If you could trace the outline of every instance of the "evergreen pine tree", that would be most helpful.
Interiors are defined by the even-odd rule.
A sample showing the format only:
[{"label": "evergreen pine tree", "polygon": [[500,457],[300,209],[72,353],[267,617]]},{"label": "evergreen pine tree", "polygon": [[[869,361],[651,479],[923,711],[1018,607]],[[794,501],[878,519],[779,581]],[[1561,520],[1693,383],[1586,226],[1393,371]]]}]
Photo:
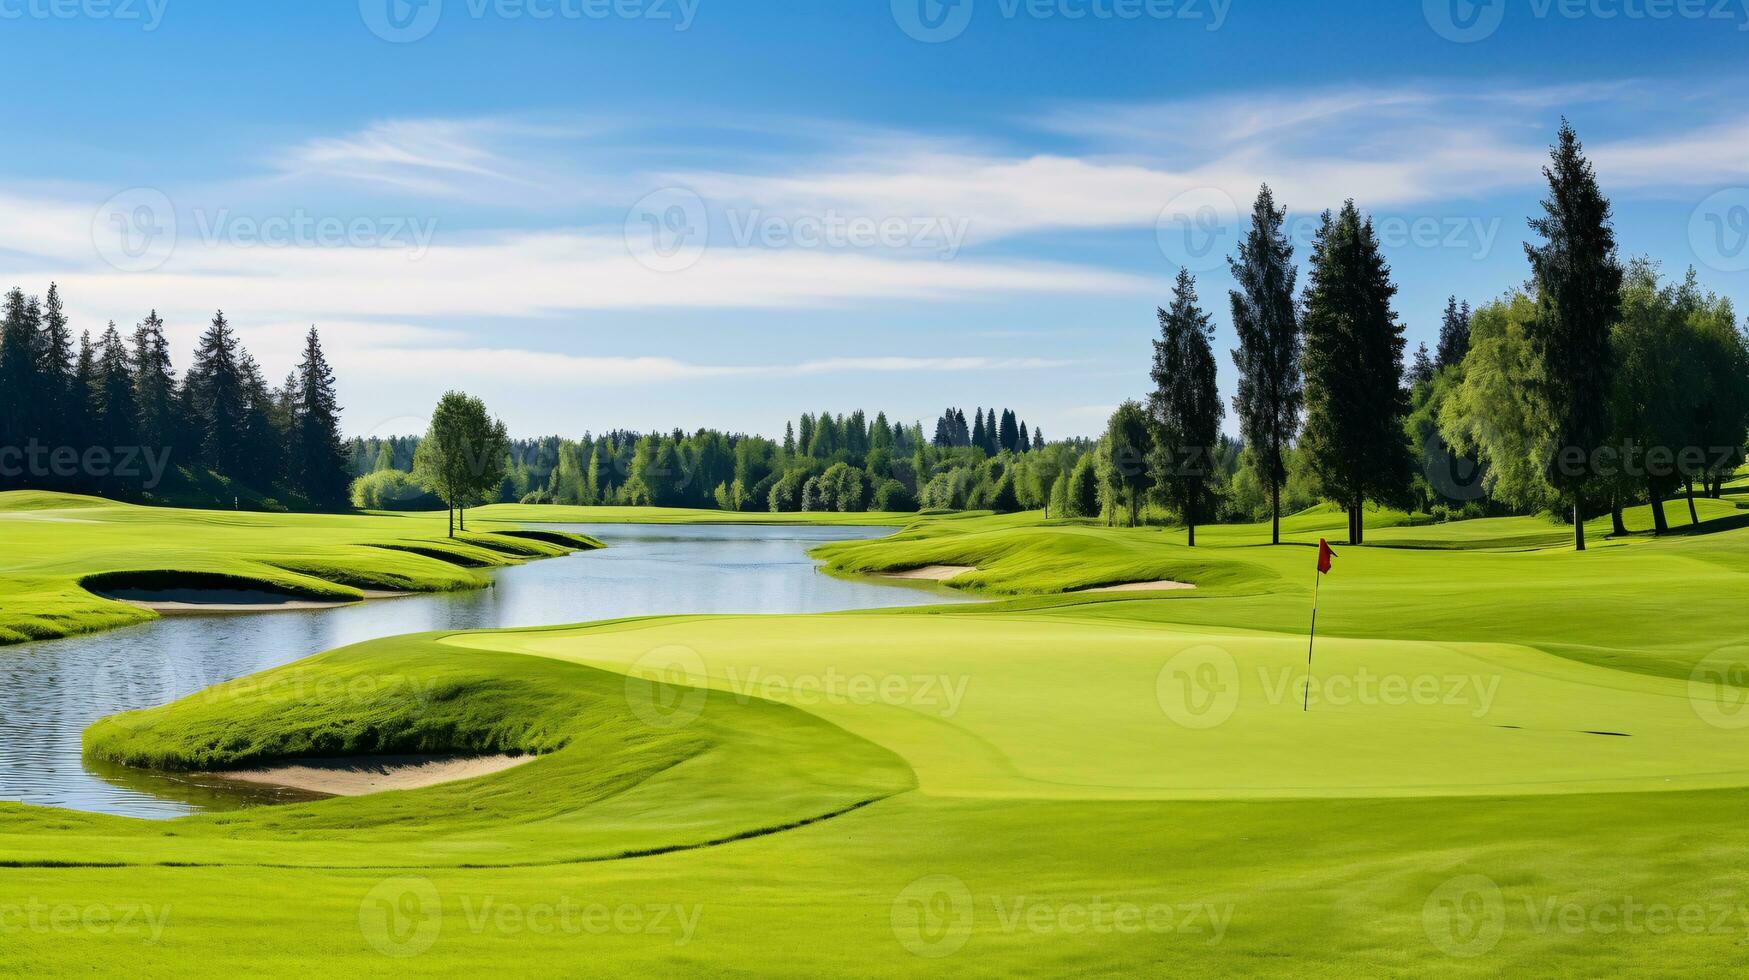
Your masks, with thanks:
[{"label": "evergreen pine tree", "polygon": [[176,445],[178,433],[182,427],[178,418],[177,386],[162,320],[154,310],[136,327],[133,335],[135,391],[139,414],[139,435],[144,446],[154,449]]},{"label": "evergreen pine tree", "polygon": [[1018,451],[1018,444],[1019,436],[1017,418],[1014,412],[1010,409],[1004,409],[1001,416],[999,425],[998,446],[1001,451],[1014,452]]},{"label": "evergreen pine tree", "polygon": [[[91,391],[94,447],[102,447],[112,452],[138,444],[133,384],[128,353],[112,320],[99,342]],[[110,479],[100,479],[88,473],[87,479],[92,485],[110,492],[120,492],[123,488]]]},{"label": "evergreen pine tree", "polygon": [[49,411],[44,420],[42,435],[50,446],[78,446],[78,436],[73,427],[79,412],[78,404],[83,398],[83,393],[74,388],[73,378],[75,350],[57,285],[51,282],[45,301],[41,352],[40,382]]},{"label": "evergreen pine tree", "polygon": [[1403,386],[1404,335],[1390,303],[1396,292],[1370,220],[1363,220],[1350,200],[1335,217],[1326,211],[1313,248],[1303,322],[1306,421],[1299,445],[1305,462],[1328,498],[1342,505],[1348,513],[1351,544],[1364,543],[1363,505],[1368,501],[1406,505],[1411,483],[1412,461],[1404,421],[1409,405]]},{"label": "evergreen pine tree", "polygon": [[894,445],[894,434],[884,412],[878,412],[873,423],[869,439],[870,449],[892,449]]},{"label": "evergreen pine tree", "polygon": [[201,462],[208,468],[233,477],[242,477],[246,451],[248,394],[238,352],[238,342],[221,310],[199,340],[188,385],[188,418],[199,436]]},{"label": "evergreen pine tree", "polygon": [[312,326],[307,335],[304,353],[296,372],[295,385],[296,400],[292,424],[297,454],[294,458],[293,474],[306,498],[317,508],[336,509],[346,507],[348,490],[347,468],[343,446],[334,376],[321,347],[317,328]]},{"label": "evergreen pine tree", "polygon": [[1590,464],[1610,434],[1612,422],[1609,403],[1613,374],[1610,333],[1620,311],[1623,270],[1617,259],[1610,204],[1598,187],[1593,170],[1571,125],[1564,120],[1557,143],[1551,150],[1551,164],[1543,169],[1551,190],[1543,205],[1544,214],[1529,223],[1544,243],[1525,246],[1536,294],[1537,315],[1526,331],[1535,368],[1531,385],[1537,425],[1550,444],[1545,471],[1550,484],[1572,508],[1576,550],[1585,551],[1584,518],[1588,489],[1594,478]]},{"label": "evergreen pine tree", "polygon": [[1152,376],[1155,385],[1149,408],[1155,431],[1152,464],[1158,497],[1179,512],[1186,524],[1188,545],[1194,548],[1196,527],[1203,514],[1208,481],[1224,409],[1219,399],[1216,365],[1212,347],[1213,329],[1211,317],[1199,307],[1194,279],[1187,268],[1179,269],[1171,308],[1157,310],[1162,337],[1156,342]]},{"label": "evergreen pine tree", "polygon": [[234,474],[251,487],[266,491],[284,478],[290,433],[276,426],[277,401],[258,364],[250,354],[238,345],[238,364],[242,379],[245,406],[242,424],[242,441]]},{"label": "evergreen pine tree", "polygon": [[985,429],[983,411],[981,407],[973,411],[974,424],[971,435],[971,444],[981,448],[986,445]]},{"label": "evergreen pine tree", "polygon": [[1428,352],[1427,346],[1424,342],[1419,344],[1414,356],[1412,364],[1408,374],[1408,381],[1412,389],[1431,382],[1437,371],[1435,364]]},{"label": "evergreen pine tree", "polygon": [[[22,451],[30,441],[40,435],[39,424],[43,406],[39,367],[41,361],[39,328],[31,307],[21,290],[14,288],[5,297],[3,326],[0,326],[0,447],[17,447]],[[15,477],[0,476],[0,486],[24,485],[29,475],[21,474]]]},{"label": "evergreen pine tree", "polygon": [[[74,437],[69,444],[81,450],[96,443],[94,411],[95,399],[94,392],[97,374],[96,353],[88,330],[81,332],[72,378],[73,416],[69,425]],[[83,477],[76,481],[82,487],[91,487],[91,481]]]},{"label": "evergreen pine tree", "polygon": [[1270,187],[1263,185],[1254,205],[1251,228],[1229,265],[1239,288],[1231,292],[1232,317],[1240,346],[1232,353],[1239,377],[1234,403],[1245,440],[1256,456],[1259,480],[1270,495],[1273,543],[1280,544],[1280,493],[1287,479],[1286,454],[1297,430],[1304,395],[1299,363],[1300,335],[1294,296],[1297,271],[1292,263],[1293,248],[1283,229],[1286,211],[1276,208]]},{"label": "evergreen pine tree", "polygon": [[1469,348],[1470,310],[1467,302],[1460,305],[1456,297],[1451,295],[1443,315],[1435,362],[1435,370],[1441,370],[1461,363]]},{"label": "evergreen pine tree", "polygon": [[1023,453],[1030,451],[1031,447],[1031,441],[1027,426],[1023,421],[1019,425],[1017,437],[1017,451]]}]

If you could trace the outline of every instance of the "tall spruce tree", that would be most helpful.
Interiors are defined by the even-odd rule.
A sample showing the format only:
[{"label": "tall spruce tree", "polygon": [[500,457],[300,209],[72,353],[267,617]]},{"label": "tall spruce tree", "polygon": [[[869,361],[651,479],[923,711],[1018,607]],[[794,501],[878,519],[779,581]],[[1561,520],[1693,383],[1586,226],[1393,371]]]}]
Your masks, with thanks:
[{"label": "tall spruce tree", "polygon": [[139,435],[143,445],[156,450],[175,446],[183,426],[178,417],[177,384],[162,320],[154,310],[134,329],[133,348],[135,391],[139,414]]},{"label": "tall spruce tree", "polygon": [[49,444],[56,446],[79,446],[78,436],[74,429],[83,393],[74,387],[73,378],[75,354],[73,340],[57,285],[51,282],[45,301],[42,341],[40,345],[41,363],[40,369],[42,390],[50,411],[44,420],[43,435]]},{"label": "tall spruce tree", "polygon": [[1196,547],[1196,524],[1202,517],[1216,441],[1221,437],[1221,416],[1226,415],[1217,383],[1214,362],[1214,323],[1196,302],[1196,278],[1183,267],[1172,289],[1172,309],[1160,311],[1160,338],[1154,341],[1153,391],[1146,403],[1154,430],[1154,448],[1149,463],[1154,475],[1154,495],[1183,518],[1190,548]]},{"label": "tall spruce tree", "polygon": [[1002,451],[1014,452],[1018,450],[1019,431],[1017,417],[1011,409],[1004,409],[1000,418],[998,439],[999,447]]},{"label": "tall spruce tree", "polygon": [[986,438],[983,412],[981,407],[974,411],[974,423],[971,435],[972,445],[982,448],[986,445]]},{"label": "tall spruce tree", "polygon": [[1254,204],[1251,227],[1229,264],[1239,288],[1231,291],[1232,317],[1240,345],[1232,354],[1239,375],[1234,405],[1247,444],[1253,449],[1259,482],[1269,493],[1272,519],[1272,543],[1280,544],[1281,490],[1287,479],[1287,451],[1297,430],[1304,393],[1299,363],[1300,335],[1294,296],[1298,272],[1292,262],[1293,248],[1283,229],[1286,209],[1277,209],[1270,187],[1263,185]]},{"label": "tall spruce tree", "polygon": [[207,468],[242,479],[247,433],[248,391],[238,351],[238,342],[223,313],[219,311],[199,340],[191,371],[188,405],[200,442],[201,461]]},{"label": "tall spruce tree", "polygon": [[1370,220],[1363,220],[1351,200],[1334,216],[1326,211],[1313,247],[1302,323],[1304,334],[1303,364],[1306,414],[1300,445],[1307,465],[1328,498],[1343,506],[1349,517],[1349,542],[1364,543],[1364,504],[1370,501],[1398,505],[1407,503],[1414,466],[1404,424],[1409,405],[1403,382],[1404,335],[1391,304],[1396,291]]},{"label": "tall spruce tree", "polygon": [[1156,342],[1151,376],[1155,386],[1149,405],[1151,419],[1155,428],[1152,467],[1157,496],[1181,515],[1186,525],[1188,546],[1195,547],[1196,527],[1204,511],[1208,480],[1224,411],[1218,392],[1216,364],[1212,346],[1213,328],[1211,317],[1199,307],[1194,277],[1183,267],[1176,278],[1171,309],[1157,309],[1161,337]]},{"label": "tall spruce tree", "polygon": [[308,332],[303,356],[296,373],[294,410],[291,422],[297,454],[294,461],[293,476],[303,494],[315,506],[326,510],[346,507],[349,486],[334,375],[321,347],[317,329],[313,325]]},{"label": "tall spruce tree", "polygon": [[[44,400],[40,382],[41,340],[35,311],[20,289],[14,288],[5,297],[3,322],[0,326],[0,447],[17,447],[21,450],[33,439],[38,438]],[[29,476],[22,473],[15,477],[0,476],[0,486],[25,485]]]},{"label": "tall spruce tree", "polygon": [[1437,368],[1428,350],[1427,346],[1424,342],[1419,344],[1414,354],[1407,376],[1407,381],[1411,389],[1431,383],[1437,374]]},{"label": "tall spruce tree", "polygon": [[[70,431],[74,434],[70,445],[83,449],[96,444],[96,421],[94,415],[94,390],[97,374],[97,355],[88,329],[81,332],[72,374],[73,416],[70,420]],[[78,482],[83,487],[88,487],[91,481],[81,478]]]},{"label": "tall spruce tree", "polygon": [[1610,203],[1601,193],[1592,168],[1571,125],[1564,120],[1545,175],[1550,186],[1541,217],[1531,219],[1530,228],[1543,239],[1542,244],[1526,244],[1538,312],[1527,333],[1535,368],[1531,388],[1538,427],[1548,443],[1546,470],[1549,483],[1572,509],[1576,550],[1586,550],[1584,521],[1593,474],[1592,463],[1611,433],[1610,397],[1614,368],[1609,335],[1620,311],[1623,270],[1617,258]]},{"label": "tall spruce tree", "polygon": [[[112,320],[99,341],[91,392],[94,444],[113,453],[138,444],[136,421],[137,411],[133,391],[133,381],[129,356],[119,332]],[[88,474],[88,482],[108,492],[122,492],[126,489],[110,478],[99,478],[94,474]]]},{"label": "tall spruce tree", "polygon": [[1450,297],[1443,315],[1434,364],[1436,370],[1441,370],[1461,363],[1469,348],[1469,339],[1471,312],[1468,302],[1460,304],[1455,295]]}]

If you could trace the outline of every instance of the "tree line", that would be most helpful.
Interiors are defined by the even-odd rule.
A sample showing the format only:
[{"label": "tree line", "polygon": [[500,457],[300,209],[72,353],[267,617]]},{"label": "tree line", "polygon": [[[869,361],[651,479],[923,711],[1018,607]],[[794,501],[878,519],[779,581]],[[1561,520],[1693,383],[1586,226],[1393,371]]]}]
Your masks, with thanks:
[{"label": "tree line", "polygon": [[1238,470],[1217,463],[1225,448],[1215,435],[1226,410],[1216,394],[1211,326],[1188,272],[1179,273],[1171,306],[1158,311],[1160,326],[1149,403],[1127,402],[1111,417],[1097,453],[1104,514],[1135,520],[1149,502],[1165,507],[1190,529],[1218,512],[1221,499],[1266,512],[1278,544],[1281,513],[1323,498],[1347,512],[1351,542],[1365,542],[1364,509],[1368,503],[1447,515],[1547,511],[1572,521],[1576,549],[1585,549],[1585,517],[1608,511],[1616,533],[1627,533],[1622,512],[1633,503],[1651,502],[1655,532],[1668,530],[1662,501],[1682,489],[1695,523],[1694,487],[1715,495],[1743,462],[1749,419],[1749,345],[1729,301],[1699,288],[1692,269],[1680,283],[1662,282],[1656,263],[1619,260],[1610,207],[1573,128],[1564,122],[1544,173],[1550,189],[1525,250],[1531,274],[1526,285],[1476,309],[1449,299],[1434,356],[1422,344],[1406,368],[1404,329],[1393,308],[1396,288],[1371,223],[1351,201],[1321,216],[1302,290],[1282,209],[1266,184],[1254,202],[1248,232],[1229,261],[1236,288],[1230,292],[1238,385],[1232,404],[1243,439]]},{"label": "tree line", "polygon": [[[477,483],[467,501],[574,505],[687,507],[749,512],[835,511],[840,512],[984,509],[1006,512],[1050,507],[1052,488],[1060,472],[1087,450],[1085,442],[1050,445],[1014,411],[978,408],[969,423],[964,409],[949,408],[936,420],[935,437],[925,441],[922,423],[890,422],[885,412],[809,413],[786,425],[782,440],[712,429],[648,433],[619,430],[573,440],[561,437],[504,440],[502,463]],[[349,448],[358,473],[352,487],[352,504],[363,509],[424,509],[454,499],[434,486],[418,462],[435,429],[422,438],[356,439]]]},{"label": "tree line", "polygon": [[83,329],[75,343],[58,287],[52,283],[42,299],[15,288],[6,294],[0,331],[0,489],[51,489],[157,502],[229,507],[338,509],[347,507],[350,463],[341,435],[335,380],[314,326],[308,332],[301,361],[279,387],[272,387],[220,311],[200,338],[187,373],[177,378],[162,320],[154,310],[125,338],[112,320],[96,339]]}]

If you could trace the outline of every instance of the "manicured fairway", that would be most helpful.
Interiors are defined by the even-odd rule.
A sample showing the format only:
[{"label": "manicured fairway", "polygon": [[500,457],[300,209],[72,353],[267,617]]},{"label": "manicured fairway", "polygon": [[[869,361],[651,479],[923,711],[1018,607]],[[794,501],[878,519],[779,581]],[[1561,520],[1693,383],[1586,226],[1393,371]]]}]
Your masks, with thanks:
[{"label": "manicured fairway", "polygon": [[359,516],[270,514],[141,507],[90,497],[29,491],[0,492],[0,645],[101,630],[153,619],[152,612],[92,595],[80,582],[120,574],[168,585],[180,584],[174,576],[218,576],[235,588],[265,589],[311,600],[348,601],[363,598],[363,590],[437,591],[479,588],[488,581],[481,570],[599,544],[578,538],[564,544],[483,532],[509,530],[513,525],[480,521],[474,533],[448,539],[444,514]]},{"label": "manicured fairway", "polygon": [[[921,520],[891,539],[830,545],[819,552],[841,574],[952,563],[978,567],[966,583],[1000,601],[979,605],[801,617],[670,617],[569,627],[401,637],[348,648],[94,726],[86,743],[94,755],[191,769],[313,754],[413,751],[538,751],[536,762],[482,779],[411,792],[152,822],[0,804],[0,970],[122,970],[134,975],[243,972],[752,975],[1555,975],[1740,976],[1749,966],[1749,864],[1749,540],[1732,502],[1705,502],[1698,533],[1607,542],[1584,556],[1559,550],[1560,527],[1529,519],[1376,528],[1369,548],[1344,548],[1325,586],[1309,713],[1301,710],[1313,549],[1343,518],[1314,512],[1290,521],[1290,546],[1260,546],[1257,528],[1211,528],[1193,553],[1174,531],[1109,529],[1024,516]],[[157,914],[161,929],[53,925],[54,909]],[[1088,585],[1161,579],[1198,587],[1154,596],[1073,594]]]}]

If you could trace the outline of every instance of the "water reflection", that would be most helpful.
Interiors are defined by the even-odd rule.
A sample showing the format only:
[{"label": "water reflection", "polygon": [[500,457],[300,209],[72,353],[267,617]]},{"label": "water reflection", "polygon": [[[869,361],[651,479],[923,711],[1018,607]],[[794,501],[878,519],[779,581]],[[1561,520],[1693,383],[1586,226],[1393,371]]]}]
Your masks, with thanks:
[{"label": "water reflection", "polygon": [[380,600],[339,609],[173,618],[101,634],[0,649],[0,799],[146,817],[168,818],[202,809],[285,801],[278,791],[237,790],[186,777],[168,777],[84,764],[79,735],[92,721],[111,713],[161,704],[224,681],[287,663],[332,648],[384,636],[435,630],[560,624],[637,615],[704,613],[800,613],[959,601],[959,597],[934,589],[904,589],[822,575],[804,552],[820,542],[879,536],[884,529],[725,526],[562,525],[605,540],[609,549],[502,569],[488,591]]}]

